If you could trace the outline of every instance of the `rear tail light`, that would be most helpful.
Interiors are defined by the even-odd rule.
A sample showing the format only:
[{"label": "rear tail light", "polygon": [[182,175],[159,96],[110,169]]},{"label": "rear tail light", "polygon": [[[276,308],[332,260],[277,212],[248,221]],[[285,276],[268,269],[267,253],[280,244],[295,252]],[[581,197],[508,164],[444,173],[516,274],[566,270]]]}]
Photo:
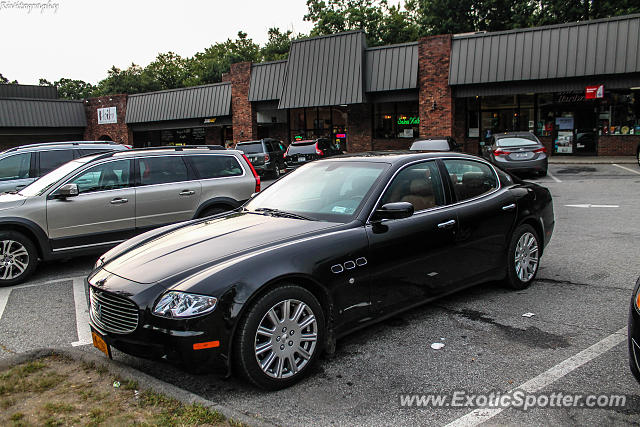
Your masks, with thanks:
[{"label": "rear tail light", "polygon": [[125,146],[127,149],[131,149],[134,148],[130,145],[128,145],[124,144],[124,148]]},{"label": "rear tail light", "polygon": [[316,154],[321,156],[325,154],[323,152],[320,148],[319,150],[318,146],[316,142],[315,148]]},{"label": "rear tail light", "polygon": [[252,172],[255,179],[255,191],[253,192],[257,193],[260,192],[260,187],[261,183],[260,182],[260,178],[255,169],[245,154],[242,154],[242,156],[246,162],[249,166]]},{"label": "rear tail light", "polygon": [[547,151],[546,147],[544,147],[534,150],[534,153],[547,153]]},{"label": "rear tail light", "polygon": [[497,149],[493,152],[494,156],[500,156],[504,155],[505,156],[511,154],[510,152],[501,150],[502,149]]},{"label": "rear tail light", "polygon": [[267,162],[270,161],[270,157],[269,154],[266,154],[264,159],[266,163]]}]

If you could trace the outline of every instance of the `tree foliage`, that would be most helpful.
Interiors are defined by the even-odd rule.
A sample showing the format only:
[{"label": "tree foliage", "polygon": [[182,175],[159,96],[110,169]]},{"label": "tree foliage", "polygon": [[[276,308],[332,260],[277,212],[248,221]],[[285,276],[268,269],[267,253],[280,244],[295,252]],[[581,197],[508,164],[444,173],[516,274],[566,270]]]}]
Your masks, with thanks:
[{"label": "tree foliage", "polygon": [[[327,35],[350,30],[365,30],[368,46],[375,46],[414,41],[424,36],[435,34],[451,34],[481,31],[495,31],[600,18],[640,12],[640,0],[405,0],[403,4],[395,4],[396,0],[307,0],[307,12],[302,19],[314,23],[310,36]],[[63,78],[51,83],[41,78],[40,84],[57,86],[60,97],[71,99],[81,99],[86,97],[122,93],[129,94],[220,82],[224,73],[229,72],[231,64],[244,61],[259,62],[286,59],[293,39],[307,36],[272,28],[268,29],[268,41],[261,47],[240,30],[236,38],[213,44],[189,58],[184,58],[173,52],[160,53],[151,63],[144,67],[132,63],[127,69],[121,69],[113,66],[107,72],[107,77],[95,85],[79,80]],[[18,83],[9,80],[0,74],[0,84]]]},{"label": "tree foliage", "polygon": [[18,82],[17,80],[9,81],[9,79],[4,76],[0,73],[0,84],[18,84]]}]

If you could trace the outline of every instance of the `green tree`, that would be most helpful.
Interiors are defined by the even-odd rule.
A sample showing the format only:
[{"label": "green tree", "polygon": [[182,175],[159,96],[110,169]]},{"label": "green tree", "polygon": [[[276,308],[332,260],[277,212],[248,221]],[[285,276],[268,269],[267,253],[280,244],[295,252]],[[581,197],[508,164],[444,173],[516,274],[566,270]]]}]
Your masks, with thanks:
[{"label": "green tree", "polygon": [[172,52],[158,54],[155,60],[145,67],[141,77],[143,81],[148,83],[148,89],[155,90],[162,90],[179,88],[184,86],[187,82],[188,73],[187,66],[188,61],[180,56]]},{"label": "green tree", "polygon": [[45,79],[39,79],[39,86],[56,86],[59,98],[78,100],[87,98],[92,96],[96,88],[92,84],[79,80],[63,78],[52,83]]},{"label": "green tree", "polygon": [[133,62],[127,69],[122,70],[114,66],[107,72],[107,77],[98,83],[95,93],[96,96],[114,94],[121,94],[123,93],[132,94],[149,91],[154,87],[153,83],[147,80],[147,76],[143,72],[143,68]]},{"label": "green tree", "polygon": [[17,80],[9,81],[9,79],[5,77],[0,73],[0,84],[18,84],[18,82]]},{"label": "green tree", "polygon": [[262,47],[260,52],[262,61],[272,61],[286,59],[288,56],[292,39],[292,31],[281,32],[279,28],[270,28],[268,31],[268,42]]}]

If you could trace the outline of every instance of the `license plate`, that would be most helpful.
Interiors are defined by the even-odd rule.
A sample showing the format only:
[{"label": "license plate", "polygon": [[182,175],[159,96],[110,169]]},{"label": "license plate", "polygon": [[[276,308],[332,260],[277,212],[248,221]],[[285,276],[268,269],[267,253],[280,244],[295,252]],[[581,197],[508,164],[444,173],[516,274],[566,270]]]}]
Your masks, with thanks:
[{"label": "license plate", "polygon": [[298,162],[302,162],[306,161],[306,158],[304,157],[298,157],[298,161],[297,159]]},{"label": "license plate", "polygon": [[96,333],[92,331],[92,338],[94,347],[95,347],[102,352],[108,357],[111,358],[111,354],[109,345],[108,345],[102,337]]},{"label": "license plate", "polygon": [[515,153],[516,160],[517,159],[525,159],[529,158],[530,154],[528,153]]}]

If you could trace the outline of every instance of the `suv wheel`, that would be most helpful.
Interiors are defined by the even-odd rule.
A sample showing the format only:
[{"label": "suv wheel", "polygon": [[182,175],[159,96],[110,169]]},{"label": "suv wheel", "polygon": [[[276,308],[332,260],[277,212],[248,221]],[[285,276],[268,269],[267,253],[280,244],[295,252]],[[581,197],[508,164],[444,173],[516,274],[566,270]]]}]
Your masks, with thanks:
[{"label": "suv wheel", "polygon": [[217,206],[219,207],[213,207],[205,209],[199,216],[199,218],[203,218],[219,214],[231,210],[228,208],[223,207]]},{"label": "suv wheel", "polygon": [[273,176],[276,180],[277,179],[279,178],[281,174],[280,170],[280,166],[276,164],[275,171],[274,169]]},{"label": "suv wheel", "polygon": [[532,282],[537,274],[540,257],[540,245],[536,231],[530,225],[524,224],[517,227],[511,238],[507,254],[507,271],[506,284],[513,289],[519,290],[527,288]]},{"label": "suv wheel", "polygon": [[240,373],[256,386],[266,389],[275,390],[287,387],[297,382],[305,376],[316,362],[322,349],[325,330],[324,314],[318,300],[306,289],[292,285],[284,285],[272,290],[259,298],[249,309],[247,313],[240,321],[234,345],[237,367]]},{"label": "suv wheel", "polygon": [[31,275],[37,266],[38,260],[37,249],[31,240],[23,234],[12,231],[0,231],[0,287],[14,285],[22,282]]}]

